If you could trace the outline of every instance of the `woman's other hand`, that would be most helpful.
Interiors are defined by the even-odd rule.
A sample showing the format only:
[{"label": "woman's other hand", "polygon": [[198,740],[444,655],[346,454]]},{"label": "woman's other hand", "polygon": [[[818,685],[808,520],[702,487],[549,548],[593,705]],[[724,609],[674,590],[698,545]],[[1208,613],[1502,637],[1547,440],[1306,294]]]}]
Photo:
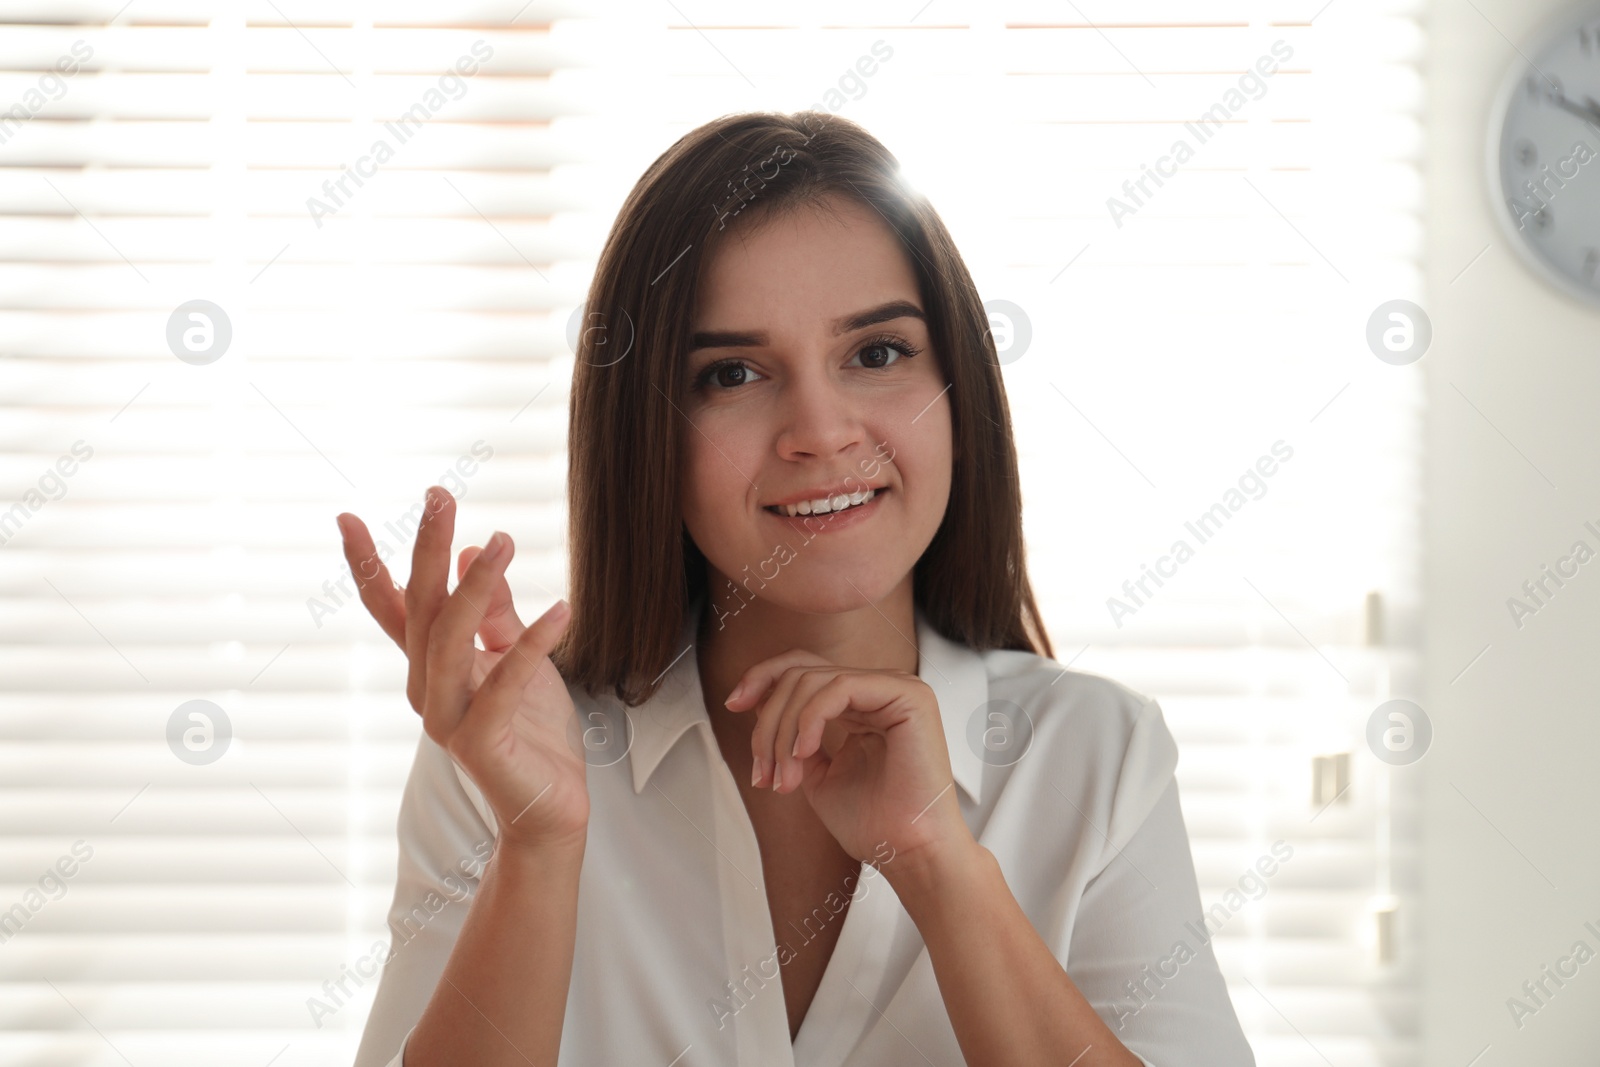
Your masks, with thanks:
[{"label": "woman's other hand", "polygon": [[[585,762],[570,740],[575,711],[567,687],[548,657],[570,619],[570,607],[562,600],[526,628],[517,617],[505,573],[514,550],[509,536],[498,532],[482,550],[466,548],[459,559],[459,584],[454,592],[447,592],[456,503],[447,490],[431,486],[414,546],[410,585],[403,588],[393,581],[362,521],[349,512],[339,516],[345,554],[365,607],[408,657],[407,698],[423,719],[425,732],[467,772],[497,816],[500,843],[539,845],[581,841],[586,833],[589,810]],[[473,634],[481,635],[485,649],[475,648]]]},{"label": "woman's other hand", "polygon": [[733,712],[754,711],[758,718],[751,738],[758,786],[770,786],[786,794],[800,788],[820,820],[849,855],[867,861],[887,843],[893,856],[918,856],[973,842],[956,798],[940,709],[932,689],[918,677],[898,670],[840,667],[809,651],[795,648],[754,665],[742,677],[725,705]]}]

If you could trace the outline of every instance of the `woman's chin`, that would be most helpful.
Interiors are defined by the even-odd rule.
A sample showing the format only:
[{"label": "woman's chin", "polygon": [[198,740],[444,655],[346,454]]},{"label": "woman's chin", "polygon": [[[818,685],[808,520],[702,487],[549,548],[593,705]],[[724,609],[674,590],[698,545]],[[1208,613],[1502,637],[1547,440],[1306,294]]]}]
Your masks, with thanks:
[{"label": "woman's chin", "polygon": [[850,574],[831,567],[826,573],[807,574],[802,571],[780,575],[776,580],[766,582],[764,588],[752,580],[747,586],[736,583],[737,591],[725,589],[722,599],[726,600],[726,607],[737,610],[742,603],[749,606],[754,598],[759,598],[765,608],[816,616],[837,615],[863,609],[879,603],[892,593],[898,582],[872,573]]}]

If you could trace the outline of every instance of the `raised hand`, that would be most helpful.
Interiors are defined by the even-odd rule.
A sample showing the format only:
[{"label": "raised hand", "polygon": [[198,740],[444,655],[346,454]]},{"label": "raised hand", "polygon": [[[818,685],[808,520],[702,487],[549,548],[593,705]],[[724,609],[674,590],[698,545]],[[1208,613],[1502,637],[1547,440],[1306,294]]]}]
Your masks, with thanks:
[{"label": "raised hand", "polygon": [[[401,589],[378,557],[366,527],[354,514],[340,514],[344,553],[357,582],[363,604],[409,658],[407,697],[423,719],[425,732],[469,774],[497,816],[500,843],[539,845],[583,840],[589,815],[585,762],[568,739],[575,712],[567,688],[548,656],[570,619],[570,607],[562,600],[526,628],[519,621],[504,574],[514,550],[508,534],[496,533],[482,550],[464,549],[459,561],[460,582],[455,592],[446,592],[456,503],[447,490],[431,486],[414,547],[410,585]],[[474,647],[473,634],[481,635],[485,649]]]}]

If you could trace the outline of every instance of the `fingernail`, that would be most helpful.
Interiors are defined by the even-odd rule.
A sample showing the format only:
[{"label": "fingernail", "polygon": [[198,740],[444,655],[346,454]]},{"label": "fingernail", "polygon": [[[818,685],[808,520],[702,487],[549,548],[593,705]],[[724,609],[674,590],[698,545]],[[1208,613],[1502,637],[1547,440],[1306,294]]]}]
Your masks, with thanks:
[{"label": "fingernail", "polygon": [[726,706],[730,706],[739,696],[743,688],[743,683],[741,682],[730,692],[724,702]]},{"label": "fingernail", "polygon": [[772,790],[777,791],[781,784],[781,762],[774,760]]},{"label": "fingernail", "polygon": [[791,757],[795,758],[799,758],[800,738],[797,734],[796,739],[791,751]]},{"label": "fingernail", "polygon": [[761,760],[756,758],[753,762],[751,783],[752,787],[758,786],[761,775]]},{"label": "fingernail", "polygon": [[570,604],[563,598],[558,600],[545,614],[545,618],[553,622],[559,622],[565,619],[570,614],[571,610]]},{"label": "fingernail", "polygon": [[342,537],[349,537],[349,530],[346,519],[342,513],[336,517],[336,523],[340,532]]},{"label": "fingernail", "polygon": [[504,552],[508,544],[508,537],[503,533],[496,530],[487,543],[482,554],[484,559],[491,563],[497,562]]}]

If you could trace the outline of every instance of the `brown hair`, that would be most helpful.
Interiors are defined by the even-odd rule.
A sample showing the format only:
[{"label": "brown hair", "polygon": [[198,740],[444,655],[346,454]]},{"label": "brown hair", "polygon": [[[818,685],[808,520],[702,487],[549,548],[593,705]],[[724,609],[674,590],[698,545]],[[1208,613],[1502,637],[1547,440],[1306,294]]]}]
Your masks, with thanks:
[{"label": "brown hair", "polygon": [[736,216],[747,224],[833,196],[846,196],[875,209],[900,239],[916,272],[931,342],[950,386],[954,464],[947,513],[913,573],[914,602],[938,633],[975,649],[1008,648],[1053,656],[1025,570],[1017,462],[1006,397],[986,311],[947,229],[925,198],[901,182],[896,158],[861,126],[824,112],[754,113],[724,116],[687,133],[651,164],[631,191],[612,226],[588,292],[570,395],[568,484],[571,621],[551,657],[566,681],[594,694],[607,687],[630,707],[648,699],[675,658],[684,611],[707,583],[707,563],[682,522],[679,473],[687,420],[680,410],[697,279]]}]

